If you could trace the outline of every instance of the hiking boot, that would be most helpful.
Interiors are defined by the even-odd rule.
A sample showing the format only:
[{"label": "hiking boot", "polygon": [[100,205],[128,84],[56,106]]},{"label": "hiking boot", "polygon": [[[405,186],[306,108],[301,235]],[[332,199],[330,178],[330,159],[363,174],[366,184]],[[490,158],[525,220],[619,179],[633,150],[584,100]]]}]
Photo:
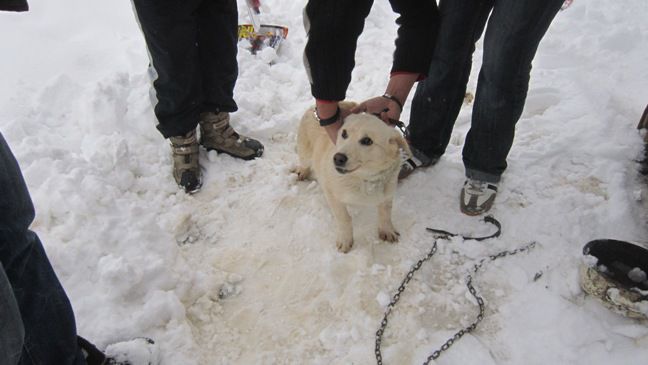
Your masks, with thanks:
[{"label": "hiking boot", "polygon": [[200,114],[200,132],[201,130],[200,143],[208,150],[215,150],[220,153],[225,153],[231,156],[245,160],[249,160],[262,156],[265,147],[258,141],[254,139],[240,135],[230,126],[229,119],[229,113],[223,112],[218,113],[208,112]]},{"label": "hiking boot", "polygon": [[202,183],[202,179],[199,162],[199,146],[196,137],[196,131],[194,129],[183,136],[169,137],[171,144],[173,160],[173,175],[177,184],[188,193],[194,193],[201,189]]},{"label": "hiking boot", "polygon": [[422,168],[431,166],[435,164],[439,161],[440,156],[433,156],[429,157],[419,150],[410,145],[410,149],[412,153],[411,157],[404,156],[398,176],[398,180],[404,179],[410,175],[418,168]]},{"label": "hiking boot", "polygon": [[628,242],[609,239],[599,239],[587,243],[583,250],[584,255],[594,256],[597,260],[595,265],[582,264],[580,269],[581,273],[580,282],[584,291],[598,299],[608,308],[627,317],[637,319],[648,319],[648,250],[640,246]]},{"label": "hiking boot", "polygon": [[463,214],[474,216],[479,215],[488,211],[492,206],[496,196],[497,190],[497,184],[486,182],[469,178],[465,181],[460,194],[460,209]]}]

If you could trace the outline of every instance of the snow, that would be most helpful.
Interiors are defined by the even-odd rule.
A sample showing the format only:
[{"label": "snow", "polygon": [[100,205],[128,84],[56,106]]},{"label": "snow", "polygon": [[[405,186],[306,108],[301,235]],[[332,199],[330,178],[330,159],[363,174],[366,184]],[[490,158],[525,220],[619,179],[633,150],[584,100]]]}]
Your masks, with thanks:
[{"label": "snow", "polygon": [[[336,252],[332,218],[318,184],[297,182],[290,170],[296,163],[295,138],[299,117],[313,101],[301,58],[305,40],[301,14],[305,1],[263,1],[261,22],[289,26],[290,33],[278,52],[264,51],[256,56],[239,49],[240,74],[235,93],[240,110],[232,116],[236,128],[265,142],[265,157],[248,163],[204,151],[205,184],[201,192],[192,196],[179,192],[172,179],[168,144],[157,132],[149,100],[148,57],[129,3],[68,0],[65,7],[43,0],[31,0],[31,11],[24,14],[0,13],[0,71],[0,128],[20,163],[38,213],[34,225],[74,306],[80,333],[101,347],[146,335],[159,343],[161,364],[373,364],[374,336],[387,304],[409,268],[430,250],[433,240],[425,226],[474,235],[490,232],[492,227],[458,212],[458,193],[463,180],[461,149],[470,121],[471,105],[463,106],[446,154],[435,167],[416,173],[398,186],[393,220],[402,237],[395,246],[377,240],[375,212],[362,208],[354,209],[355,245],[348,255]],[[464,283],[465,274],[483,257],[537,240],[534,250],[485,264],[474,282],[487,305],[484,321],[436,360],[436,364],[647,364],[648,332],[644,324],[617,315],[583,293],[577,280],[583,245],[593,239],[646,240],[646,214],[636,162],[642,152],[642,137],[635,127],[648,99],[648,32],[646,0],[608,1],[578,1],[558,15],[544,40],[534,63],[528,98],[493,212],[503,226],[502,237],[486,241],[440,240],[438,252],[414,277],[391,316],[382,347],[386,364],[420,364],[453,333],[473,320],[478,310]],[[349,99],[360,100],[383,93],[390,65],[395,33],[394,16],[387,1],[376,2],[360,39]],[[480,46],[474,56],[473,77],[481,62]],[[242,1],[241,20],[249,23]],[[402,117],[409,118],[409,102]],[[468,87],[474,92],[475,76]]]},{"label": "snow", "polygon": [[628,272],[628,278],[633,281],[637,283],[641,283],[647,280],[648,277],[644,271],[637,267],[634,268]]}]

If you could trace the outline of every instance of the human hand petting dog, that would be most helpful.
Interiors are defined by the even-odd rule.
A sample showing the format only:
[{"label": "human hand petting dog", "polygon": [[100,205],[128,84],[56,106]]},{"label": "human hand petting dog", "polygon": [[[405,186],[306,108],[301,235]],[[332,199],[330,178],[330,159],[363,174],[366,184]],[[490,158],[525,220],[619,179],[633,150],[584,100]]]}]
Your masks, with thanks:
[{"label": "human hand petting dog", "polygon": [[363,112],[375,115],[386,123],[390,125],[394,124],[394,122],[399,120],[402,109],[402,102],[394,96],[390,94],[384,94],[384,95],[366,100],[351,110],[352,113],[361,113]]},{"label": "human hand petting dog", "polygon": [[341,106],[336,102],[327,102],[316,100],[316,106],[317,114],[320,119],[327,119],[331,118],[335,116],[339,108],[340,113],[337,119],[334,123],[327,125],[323,127],[327,133],[334,145],[337,141],[337,135],[339,130],[342,126],[346,117],[352,113],[348,107]]},{"label": "human hand petting dog", "polygon": [[403,105],[413,85],[419,78],[421,74],[415,73],[394,73],[390,78],[385,93],[381,96],[376,97],[366,100],[349,110],[339,107],[339,103],[332,101],[316,100],[316,113],[319,120],[325,120],[333,118],[337,115],[339,110],[339,114],[334,122],[323,126],[332,142],[336,145],[338,132],[342,126],[346,117],[352,113],[356,114],[364,112],[378,116],[382,120],[389,125],[394,125],[396,121],[400,121],[400,114],[402,113]]},{"label": "human hand petting dog", "polygon": [[416,73],[393,73],[388,83],[385,93],[381,96],[375,97],[362,102],[351,111],[354,113],[359,113],[364,112],[376,115],[386,123],[391,125],[400,120],[400,115],[402,112],[403,106],[413,85],[419,78],[420,74]]}]

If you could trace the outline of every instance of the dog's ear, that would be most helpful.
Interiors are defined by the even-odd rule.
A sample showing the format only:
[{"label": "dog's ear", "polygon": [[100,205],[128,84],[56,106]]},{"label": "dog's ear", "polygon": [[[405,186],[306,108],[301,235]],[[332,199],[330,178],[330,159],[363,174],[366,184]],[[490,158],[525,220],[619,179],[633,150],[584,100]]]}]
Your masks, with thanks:
[{"label": "dog's ear", "polygon": [[405,152],[408,158],[412,157],[412,153],[410,147],[408,143],[402,135],[396,131],[394,131],[394,136],[392,136],[389,140],[390,143],[394,143],[395,144],[401,149]]}]

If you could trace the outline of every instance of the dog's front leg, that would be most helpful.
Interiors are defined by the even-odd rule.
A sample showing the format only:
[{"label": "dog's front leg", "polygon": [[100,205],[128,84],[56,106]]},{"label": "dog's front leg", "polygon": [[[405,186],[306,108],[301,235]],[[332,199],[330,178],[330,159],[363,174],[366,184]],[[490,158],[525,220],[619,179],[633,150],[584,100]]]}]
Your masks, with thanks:
[{"label": "dog's front leg", "polygon": [[379,227],[378,225],[379,235],[380,239],[390,242],[397,242],[400,234],[396,231],[391,221],[392,201],[388,200],[378,205],[378,209]]},{"label": "dog's front leg", "polygon": [[343,253],[349,252],[353,245],[353,232],[351,216],[349,214],[347,210],[346,205],[337,199],[330,193],[325,191],[326,197],[337,224],[337,232],[336,245],[339,251]]}]

